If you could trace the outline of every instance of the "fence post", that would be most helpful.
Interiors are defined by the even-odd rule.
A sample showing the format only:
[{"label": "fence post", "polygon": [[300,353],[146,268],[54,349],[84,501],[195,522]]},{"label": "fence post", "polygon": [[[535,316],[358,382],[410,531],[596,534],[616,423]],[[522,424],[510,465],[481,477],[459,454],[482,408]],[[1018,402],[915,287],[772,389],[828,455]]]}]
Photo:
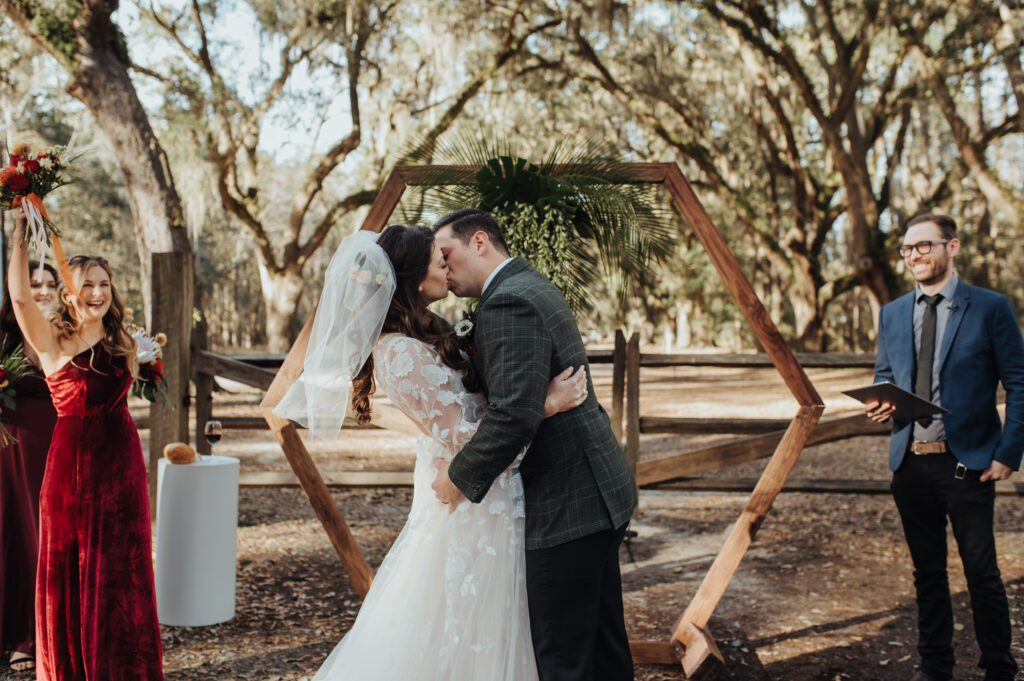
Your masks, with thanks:
[{"label": "fence post", "polygon": [[[197,452],[204,455],[212,454],[212,445],[204,438],[204,431],[206,424],[212,417],[212,396],[214,381],[214,376],[196,368],[193,375],[193,381],[195,385],[195,402],[194,441]],[[208,323],[204,316],[196,325],[193,336],[193,351],[208,350]]]},{"label": "fence post", "polygon": [[623,441],[622,436],[623,406],[625,383],[626,349],[626,343],[624,333],[621,329],[616,329],[613,356],[612,393],[611,416],[611,426],[616,439],[621,445]]},{"label": "fence post", "polygon": [[192,306],[194,293],[193,260],[191,253],[176,251],[152,254],[152,322],[150,330],[153,334],[161,332],[168,337],[163,349],[163,356],[168,404],[157,398],[150,406],[149,486],[151,517],[156,520],[156,487],[158,466],[165,444],[176,441],[189,441],[188,421]]},{"label": "fence post", "polygon": [[626,350],[626,441],[625,454],[635,478],[637,472],[637,467],[639,456],[639,449],[640,369],[639,332],[634,332],[629,339]]}]

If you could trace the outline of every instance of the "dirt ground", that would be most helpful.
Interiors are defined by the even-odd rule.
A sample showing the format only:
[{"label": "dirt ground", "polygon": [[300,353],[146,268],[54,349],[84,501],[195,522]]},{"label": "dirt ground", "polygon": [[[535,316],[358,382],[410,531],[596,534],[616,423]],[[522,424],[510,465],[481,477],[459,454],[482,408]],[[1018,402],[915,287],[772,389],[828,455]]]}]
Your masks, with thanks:
[{"label": "dirt ground", "polygon": [[[911,568],[894,505],[889,495],[782,493],[733,579],[708,626],[727,660],[723,679],[758,681],[817,681],[910,679],[916,663],[916,630]],[[236,615],[231,621],[212,627],[163,627],[165,673],[168,680],[251,679],[276,681],[309,679],[358,613],[359,600],[305,497],[298,488],[244,488],[240,491]],[[631,526],[638,534],[621,553],[627,626],[633,640],[667,640],[671,627],[694,593],[747,499],[748,494],[641,490],[639,514]],[[797,408],[771,371],[678,368],[643,371],[641,415],[788,418]],[[332,493],[372,566],[377,567],[403,524],[413,494],[409,488],[337,488]],[[791,476],[795,478],[887,480],[887,437],[863,437],[812,447],[803,453]],[[995,524],[1001,569],[1009,592],[1014,631],[1014,654],[1024,660],[1024,504],[1018,497],[998,497]],[[414,439],[385,432],[354,431],[344,443],[344,452],[313,449],[322,470],[410,470]],[[957,680],[981,679],[966,588],[954,542],[950,541],[950,578],[956,616]],[[267,431],[228,431],[215,453],[240,457],[243,471],[288,470],[282,454]],[[857,404],[837,391],[871,381],[868,371],[809,371],[827,406],[826,418],[855,411]],[[230,383],[215,397],[215,415],[254,415],[258,394]],[[679,666],[638,665],[635,679],[650,681],[683,679]],[[680,451],[680,441],[644,435],[643,447],[651,456]],[[714,472],[709,477],[757,477],[765,462],[758,461]],[[597,366],[593,369],[599,399],[608,399],[609,368]],[[719,436],[691,437],[683,446],[703,445]],[[7,672],[5,679],[32,678]]]}]

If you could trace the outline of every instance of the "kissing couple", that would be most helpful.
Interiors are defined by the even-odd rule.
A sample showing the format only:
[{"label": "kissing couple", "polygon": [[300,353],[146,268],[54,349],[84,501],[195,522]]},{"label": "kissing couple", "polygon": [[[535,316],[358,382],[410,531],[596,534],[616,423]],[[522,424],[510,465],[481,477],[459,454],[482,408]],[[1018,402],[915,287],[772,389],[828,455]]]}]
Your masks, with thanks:
[{"label": "kissing couple", "polygon": [[[618,553],[637,498],[635,480],[594,393],[579,329],[560,290],[522,259],[510,257],[499,224],[482,210],[462,209],[444,217],[432,227],[391,225],[378,234],[360,230],[343,241],[329,264],[302,375],[274,412],[305,425],[317,439],[336,439],[349,407],[361,423],[369,422],[375,383],[419,427],[413,497],[408,520],[381,565],[354,624],[314,676],[314,681],[624,681],[633,679],[633,665],[624,624]],[[470,334],[460,335],[427,307],[449,294],[480,298]]]}]

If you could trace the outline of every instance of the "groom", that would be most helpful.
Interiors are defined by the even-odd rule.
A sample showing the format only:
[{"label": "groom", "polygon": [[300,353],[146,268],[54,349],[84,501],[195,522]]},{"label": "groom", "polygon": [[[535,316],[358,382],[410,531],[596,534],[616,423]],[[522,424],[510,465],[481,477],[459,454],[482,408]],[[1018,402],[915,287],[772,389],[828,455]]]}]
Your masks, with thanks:
[{"label": "groom", "polygon": [[434,489],[441,501],[453,507],[465,499],[478,504],[498,475],[507,468],[525,446],[529,448],[519,467],[525,489],[526,525],[526,575],[532,639],[541,681],[633,680],[632,660],[624,625],[618,550],[637,499],[635,481],[588,378],[588,397],[580,407],[545,420],[544,402],[549,381],[565,369],[588,364],[577,325],[560,290],[520,258],[510,258],[499,225],[488,213],[465,208],[445,216],[434,227],[436,242],[447,262],[450,289],[459,297],[479,297],[472,339],[472,360],[483,381],[489,407],[474,437],[449,464],[439,460]]}]

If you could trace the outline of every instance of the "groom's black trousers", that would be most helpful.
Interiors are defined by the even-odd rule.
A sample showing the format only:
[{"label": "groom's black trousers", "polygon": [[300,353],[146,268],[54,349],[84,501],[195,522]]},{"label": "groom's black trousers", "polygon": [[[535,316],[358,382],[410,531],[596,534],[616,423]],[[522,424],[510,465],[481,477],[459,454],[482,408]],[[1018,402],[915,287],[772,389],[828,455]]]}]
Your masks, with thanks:
[{"label": "groom's black trousers", "polygon": [[624,620],[619,562],[619,548],[626,529],[625,525],[617,530],[607,530],[550,548],[526,551],[526,576],[531,629],[540,681],[633,681],[633,666]]}]

